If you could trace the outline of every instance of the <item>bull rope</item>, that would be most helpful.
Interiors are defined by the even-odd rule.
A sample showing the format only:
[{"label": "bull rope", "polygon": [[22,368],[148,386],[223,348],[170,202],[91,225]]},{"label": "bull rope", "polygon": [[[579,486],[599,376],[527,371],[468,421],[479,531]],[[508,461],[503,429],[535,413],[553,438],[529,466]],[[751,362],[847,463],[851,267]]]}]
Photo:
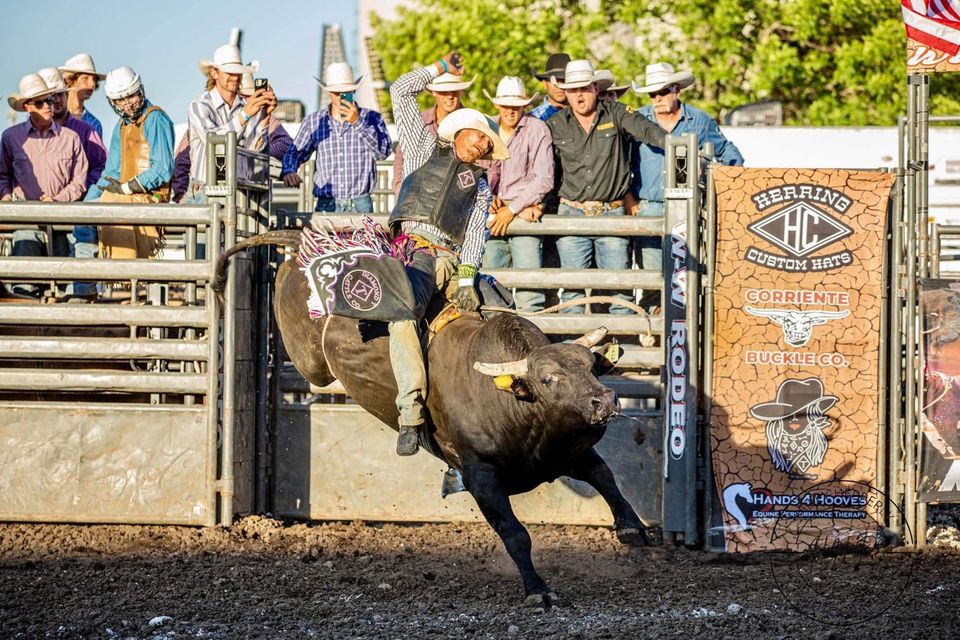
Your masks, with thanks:
[{"label": "bull rope", "polygon": [[511,308],[494,306],[481,306],[480,310],[484,311],[508,313],[525,317],[532,317],[555,312],[567,308],[578,306],[586,306],[590,304],[609,304],[623,306],[643,316],[647,323],[647,331],[645,335],[640,335],[641,346],[652,347],[655,341],[653,334],[651,316],[647,310],[637,304],[611,296],[590,296],[560,303],[542,310],[534,312],[526,312]]}]

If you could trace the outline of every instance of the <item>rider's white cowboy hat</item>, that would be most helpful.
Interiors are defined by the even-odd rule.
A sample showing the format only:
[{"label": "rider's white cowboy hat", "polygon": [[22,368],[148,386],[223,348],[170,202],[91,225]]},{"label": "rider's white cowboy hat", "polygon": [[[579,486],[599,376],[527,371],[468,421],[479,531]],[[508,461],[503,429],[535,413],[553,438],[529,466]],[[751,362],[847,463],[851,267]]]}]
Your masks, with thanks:
[{"label": "rider's white cowboy hat", "polygon": [[588,86],[596,82],[595,73],[593,66],[588,60],[582,59],[568,61],[565,69],[564,80],[560,81],[555,77],[551,77],[550,81],[560,89],[567,90],[579,88]]},{"label": "rider's white cowboy hat", "polygon": [[446,92],[463,91],[470,87],[476,79],[476,75],[469,81],[464,81],[464,76],[453,74],[448,72],[441,75],[425,86],[427,90],[435,92]]},{"label": "rider's white cowboy hat", "polygon": [[325,91],[336,93],[355,92],[363,76],[355,77],[351,66],[345,62],[338,62],[329,64],[324,71],[322,83],[319,79],[314,78]]},{"label": "rider's white cowboy hat", "polygon": [[532,97],[528,97],[522,80],[518,77],[514,76],[505,76],[499,81],[496,91],[496,95],[492,97],[484,88],[483,94],[494,104],[498,106],[517,107],[524,107],[536,101],[539,97],[539,93],[535,93]]},{"label": "rider's white cowboy hat", "polygon": [[493,151],[483,159],[502,160],[509,158],[509,152],[505,143],[499,134],[499,126],[492,120],[475,109],[461,108],[449,114],[443,119],[438,128],[438,137],[452,144],[458,132],[467,129],[473,129],[479,131],[488,137],[493,144]]},{"label": "rider's white cowboy hat", "polygon": [[667,86],[677,84],[680,90],[688,87],[694,83],[694,75],[689,71],[683,71],[675,72],[673,66],[668,63],[660,62],[646,66],[644,80],[645,84],[641,86],[637,84],[636,80],[632,83],[633,91],[638,94],[643,94],[656,92]]},{"label": "rider's white cowboy hat", "polygon": [[62,93],[64,89],[50,87],[40,75],[36,73],[31,73],[22,77],[19,83],[19,92],[11,94],[8,98],[8,104],[15,110],[21,112],[25,111],[24,106],[26,102],[57,93]]},{"label": "rider's white cowboy hat", "polygon": [[58,68],[60,72],[67,72],[89,74],[97,76],[99,80],[105,80],[106,75],[98,72],[95,67],[92,57],[86,53],[79,53],[66,60],[64,64]]},{"label": "rider's white cowboy hat", "polygon": [[239,46],[230,44],[226,44],[216,48],[212,61],[201,59],[199,62],[200,69],[204,76],[208,76],[211,68],[215,68],[224,73],[231,74],[240,74],[257,71],[254,67],[242,63]]}]

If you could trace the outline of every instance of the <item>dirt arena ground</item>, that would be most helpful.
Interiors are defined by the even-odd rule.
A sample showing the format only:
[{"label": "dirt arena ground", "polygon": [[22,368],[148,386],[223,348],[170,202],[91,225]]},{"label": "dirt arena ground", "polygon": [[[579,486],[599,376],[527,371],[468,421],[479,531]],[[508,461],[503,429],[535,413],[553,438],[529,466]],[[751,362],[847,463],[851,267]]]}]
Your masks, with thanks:
[{"label": "dirt arena ground", "polygon": [[[230,529],[140,526],[0,525],[0,638],[510,638],[843,638],[948,638],[960,634],[960,551],[947,544],[916,553],[882,552],[858,566],[829,564],[799,569],[785,557],[724,555],[662,547],[633,549],[621,546],[609,530],[584,527],[531,526],[538,566],[561,600],[561,606],[546,611],[524,608],[518,575],[491,529],[482,525],[375,525],[359,523],[286,524],[263,517],[247,517]],[[793,609],[777,587],[784,587],[808,614],[867,619],[847,628],[819,623]],[[840,579],[845,593],[803,597],[803,581],[812,577],[814,584]],[[877,584],[889,584],[890,606],[874,611]]]}]

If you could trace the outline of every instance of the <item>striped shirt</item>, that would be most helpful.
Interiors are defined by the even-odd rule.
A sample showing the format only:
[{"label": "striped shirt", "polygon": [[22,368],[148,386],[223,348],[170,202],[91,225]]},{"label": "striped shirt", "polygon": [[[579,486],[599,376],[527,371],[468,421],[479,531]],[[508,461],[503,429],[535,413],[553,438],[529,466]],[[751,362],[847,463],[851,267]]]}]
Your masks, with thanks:
[{"label": "striped shirt", "polygon": [[237,146],[259,152],[265,145],[266,123],[263,119],[261,110],[247,121],[243,110],[246,100],[240,94],[236,95],[232,106],[226,104],[218,89],[214,87],[191,102],[188,111],[188,130],[190,134],[190,157],[191,165],[190,176],[193,181],[202,184],[206,183],[206,142],[208,133],[225,134],[231,131],[237,133]]},{"label": "striped shirt", "polygon": [[[179,202],[189,187],[191,168],[190,143],[190,133],[188,129],[181,138],[175,150],[173,176],[170,182],[173,202]],[[293,140],[283,127],[281,122],[271,115],[268,122],[269,154],[272,158],[282,161]]]},{"label": "striped shirt", "polygon": [[98,181],[104,169],[107,159],[107,150],[95,128],[88,123],[69,114],[62,126],[74,131],[79,137],[88,162],[88,170],[85,187],[89,188]]},{"label": "striped shirt", "polygon": [[[502,199],[514,213],[518,213],[530,205],[539,204],[552,189],[554,184],[554,156],[551,133],[546,124],[528,114],[523,114],[518,122],[513,136],[508,140],[507,145],[510,155],[508,159],[495,162],[489,178],[493,193]],[[494,119],[499,123],[499,117]]]},{"label": "striped shirt", "polygon": [[0,198],[10,195],[23,200],[40,200],[42,195],[47,195],[57,202],[79,201],[86,190],[88,162],[77,134],[55,123],[41,133],[28,121],[12,126],[5,130],[0,138]]},{"label": "striped shirt", "polygon": [[[403,74],[392,84],[390,90],[393,107],[393,114],[398,126],[399,144],[404,150],[403,179],[422,166],[436,153],[438,137],[423,121],[417,103],[417,96],[439,73],[435,64]],[[463,244],[460,250],[460,260],[462,264],[472,265],[479,268],[489,232],[486,226],[486,217],[492,197],[486,177],[482,175],[477,182],[476,199],[468,220]],[[407,233],[417,233],[418,228],[430,235],[450,240],[442,231],[433,225],[416,222],[403,222],[403,230]]]},{"label": "striped shirt", "polygon": [[376,162],[387,158],[391,151],[391,141],[382,117],[378,112],[360,107],[358,121],[351,123],[338,121],[331,116],[329,109],[311,113],[301,126],[293,143],[283,160],[282,176],[294,173],[316,150],[316,163],[313,192],[315,197],[354,198],[369,194],[375,189],[377,176]]},{"label": "striped shirt", "polygon": [[[404,162],[403,149],[398,143],[394,153],[393,167],[392,190],[396,196],[399,192],[404,176],[403,170]],[[436,114],[436,106],[435,106],[420,113],[423,123],[435,134],[437,133],[438,125]]]}]

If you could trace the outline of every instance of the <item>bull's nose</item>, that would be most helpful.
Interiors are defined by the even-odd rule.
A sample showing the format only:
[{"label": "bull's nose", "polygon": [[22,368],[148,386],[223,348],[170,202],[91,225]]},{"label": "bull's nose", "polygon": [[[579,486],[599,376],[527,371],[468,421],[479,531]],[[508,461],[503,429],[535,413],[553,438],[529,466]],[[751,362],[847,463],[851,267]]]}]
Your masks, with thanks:
[{"label": "bull's nose", "polygon": [[607,389],[603,392],[594,396],[591,401],[592,417],[594,422],[604,421],[614,415],[619,409],[619,402],[616,392],[611,389]]}]

